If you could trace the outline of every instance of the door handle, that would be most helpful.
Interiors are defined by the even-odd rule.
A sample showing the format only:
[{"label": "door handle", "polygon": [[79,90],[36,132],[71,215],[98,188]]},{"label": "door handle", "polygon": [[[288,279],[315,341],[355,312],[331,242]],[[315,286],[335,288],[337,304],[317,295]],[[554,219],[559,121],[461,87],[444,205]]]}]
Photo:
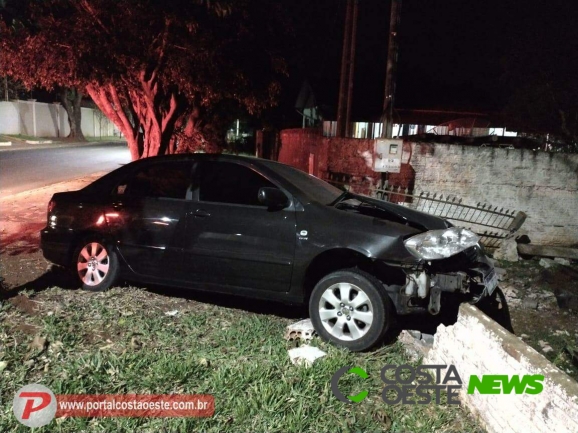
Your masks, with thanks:
[{"label": "door handle", "polygon": [[210,217],[211,214],[210,213],[206,211],[201,209],[197,209],[194,213],[194,216],[197,217],[201,218]]}]

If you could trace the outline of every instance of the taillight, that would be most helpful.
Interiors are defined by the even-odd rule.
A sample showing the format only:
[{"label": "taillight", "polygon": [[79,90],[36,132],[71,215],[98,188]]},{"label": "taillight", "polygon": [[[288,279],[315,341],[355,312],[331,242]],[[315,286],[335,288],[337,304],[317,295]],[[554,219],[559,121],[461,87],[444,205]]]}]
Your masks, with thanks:
[{"label": "taillight", "polygon": [[54,228],[56,225],[56,216],[52,214],[56,207],[56,202],[53,200],[51,200],[48,205],[47,210],[47,220],[48,226]]}]

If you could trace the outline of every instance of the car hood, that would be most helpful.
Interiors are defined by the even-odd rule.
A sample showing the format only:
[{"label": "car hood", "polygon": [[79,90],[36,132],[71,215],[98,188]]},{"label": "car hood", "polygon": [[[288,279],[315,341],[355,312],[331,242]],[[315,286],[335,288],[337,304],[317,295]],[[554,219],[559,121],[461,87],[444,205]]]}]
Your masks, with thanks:
[{"label": "car hood", "polygon": [[375,215],[376,217],[389,220],[407,225],[423,231],[451,228],[451,224],[442,218],[418,211],[409,208],[381,200],[351,193],[347,193],[341,200],[354,199],[359,201],[364,204],[380,210],[379,216]]}]

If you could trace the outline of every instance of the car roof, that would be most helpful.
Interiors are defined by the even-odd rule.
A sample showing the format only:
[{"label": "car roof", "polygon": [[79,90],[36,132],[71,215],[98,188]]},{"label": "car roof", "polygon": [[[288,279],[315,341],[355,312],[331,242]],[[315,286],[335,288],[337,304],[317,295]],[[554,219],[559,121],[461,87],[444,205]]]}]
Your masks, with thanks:
[{"label": "car roof", "polygon": [[218,154],[214,153],[188,153],[186,154],[176,154],[155,156],[141,159],[133,162],[148,162],[170,160],[213,160],[236,161],[252,162],[253,163],[271,165],[286,165],[279,162],[264,159],[253,156],[247,155]]}]

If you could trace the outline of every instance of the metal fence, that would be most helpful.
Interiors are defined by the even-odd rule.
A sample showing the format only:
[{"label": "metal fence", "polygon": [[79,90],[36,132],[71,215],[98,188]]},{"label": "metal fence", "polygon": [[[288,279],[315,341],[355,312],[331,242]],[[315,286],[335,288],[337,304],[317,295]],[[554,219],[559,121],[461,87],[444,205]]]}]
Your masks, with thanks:
[{"label": "metal fence", "polygon": [[[370,195],[376,198],[404,206],[449,220],[454,225],[467,228],[479,235],[484,246],[488,248],[498,248],[501,244],[502,240],[513,236],[515,232],[519,230],[526,218],[526,213],[519,211],[511,210],[485,203],[479,202],[475,205],[467,205],[462,203],[463,199],[451,195],[427,192],[411,192],[406,188],[395,186],[388,186],[384,188],[370,188]],[[327,181],[338,186],[348,186],[352,180],[350,175],[342,173],[329,173],[326,177]]]},{"label": "metal fence", "polygon": [[465,227],[472,230],[481,237],[481,241],[487,248],[496,248],[500,246],[502,240],[511,236],[521,227],[526,218],[526,213],[519,211],[511,210],[485,203],[478,202],[475,206],[462,204],[462,199],[454,196],[427,192],[412,194],[405,188],[389,186],[382,189],[373,189],[372,193],[376,198],[406,206],[417,210],[449,220],[457,226]]}]

